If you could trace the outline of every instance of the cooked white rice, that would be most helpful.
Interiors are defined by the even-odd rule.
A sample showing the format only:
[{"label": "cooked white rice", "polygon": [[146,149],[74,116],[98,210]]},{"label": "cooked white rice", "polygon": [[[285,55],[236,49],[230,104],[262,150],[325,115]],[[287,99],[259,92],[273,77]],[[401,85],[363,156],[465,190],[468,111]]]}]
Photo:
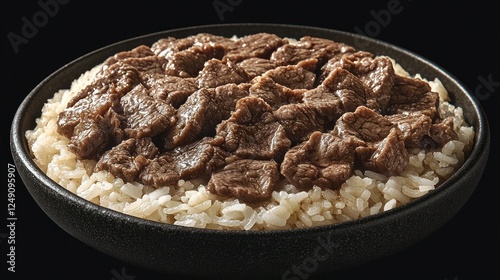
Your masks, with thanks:
[{"label": "cooked white rice", "polygon": [[[77,160],[74,154],[67,149],[69,139],[57,133],[57,116],[76,93],[88,84],[99,69],[98,65],[73,82],[70,88],[58,91],[45,105],[34,129],[26,132],[26,136],[35,161],[40,168],[53,180],[77,195],[94,203],[129,215],[160,222],[197,228],[254,230],[300,228],[343,222],[390,210],[424,195],[436,188],[460,166],[473,144],[474,130],[464,122],[462,109],[450,104],[447,92],[439,80],[428,81],[433,91],[438,92],[440,97],[439,113],[441,117],[454,116],[455,130],[459,136],[458,140],[449,142],[439,150],[427,151],[412,148],[408,168],[400,176],[389,177],[370,171],[356,171],[338,191],[314,187],[308,191],[298,191],[293,185],[285,185],[273,192],[271,201],[258,204],[245,204],[233,198],[224,198],[211,194],[203,183],[197,180],[187,181],[182,180],[176,185],[156,189],[136,182],[128,183],[104,171],[92,173],[96,162],[89,160]],[[409,75],[398,64],[394,63],[396,72],[401,75]]]}]

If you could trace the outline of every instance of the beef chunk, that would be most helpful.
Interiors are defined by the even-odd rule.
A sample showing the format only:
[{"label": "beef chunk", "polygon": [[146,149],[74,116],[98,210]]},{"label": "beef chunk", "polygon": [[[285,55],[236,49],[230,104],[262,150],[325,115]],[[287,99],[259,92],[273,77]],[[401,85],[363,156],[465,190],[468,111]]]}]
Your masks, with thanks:
[{"label": "beef chunk", "polygon": [[376,100],[378,107],[383,111],[387,106],[391,97],[392,89],[396,75],[392,63],[390,59],[382,56],[373,58],[370,56],[363,56],[364,53],[356,55],[349,55],[343,56],[334,66],[341,67],[355,75],[357,77],[371,89],[372,95],[370,99]]},{"label": "beef chunk", "polygon": [[374,56],[372,53],[363,51],[355,51],[353,52],[349,52],[337,54],[332,57],[321,67],[319,77],[320,82],[327,78],[331,71],[339,67],[345,69],[349,71],[352,69],[354,61],[358,61],[365,57],[369,58],[373,58]]},{"label": "beef chunk", "polygon": [[142,170],[149,162],[152,159],[158,154],[158,150],[149,137],[140,139],[130,138],[122,142],[118,145],[109,150],[100,158],[95,167],[94,171],[97,172],[103,170],[108,171],[116,177],[120,178],[128,182],[135,181]]},{"label": "beef chunk", "polygon": [[337,55],[354,52],[354,48],[345,44],[326,39],[308,36],[304,36],[294,44],[287,44],[280,47],[272,54],[271,59],[279,65],[291,65],[298,64],[304,61],[313,59],[317,62],[314,63],[315,68],[308,68],[314,71],[331,58]]},{"label": "beef chunk", "polygon": [[270,70],[266,72],[261,76],[265,77],[269,77],[277,83],[281,85],[285,86],[291,89],[312,89],[314,86],[316,75],[312,72],[305,69],[301,67],[293,65],[287,66],[280,66],[274,69]]},{"label": "beef chunk", "polygon": [[167,37],[158,40],[152,44],[151,49],[155,55],[162,57],[170,57],[174,53],[179,51],[184,50],[192,46],[195,42],[194,38],[190,37],[184,38],[179,39],[174,37]]},{"label": "beef chunk", "polygon": [[417,113],[426,115],[433,119],[436,115],[439,99],[438,93],[434,92],[431,92],[430,86],[424,81],[414,78],[405,77],[397,75],[395,78],[395,83],[392,92],[389,106],[387,110],[387,114],[412,113]]},{"label": "beef chunk", "polygon": [[402,133],[402,138],[405,143],[406,147],[421,147],[423,141],[425,137],[429,135],[432,123],[432,119],[428,116],[415,113],[416,114],[399,114],[389,115],[385,116],[387,119],[398,127]]},{"label": "beef chunk", "polygon": [[250,80],[256,77],[260,76],[267,71],[273,69],[277,67],[276,63],[268,59],[262,58],[252,57],[254,58],[248,58],[236,64],[244,70],[245,70]]},{"label": "beef chunk", "polygon": [[239,62],[249,58],[255,57],[260,58],[270,58],[272,52],[276,50],[279,47],[289,42],[288,40],[281,38],[275,34],[263,33],[258,33],[241,37],[235,41],[235,45],[233,49],[227,52],[223,59],[224,61],[229,60],[235,62]]},{"label": "beef chunk", "polygon": [[[140,74],[138,70],[131,66],[117,62],[107,67],[103,67],[92,82],[69,101],[66,108],[58,115],[58,132],[68,137],[72,137],[75,133],[74,130],[81,120],[88,119],[90,120],[87,126],[101,118],[97,118],[97,115],[103,116],[110,110],[119,111],[119,99],[130,90],[141,82]],[[95,156],[86,153],[85,158]],[[82,137],[78,136],[75,139]],[[73,144],[78,146],[78,144],[74,143]]]},{"label": "beef chunk", "polygon": [[278,121],[285,129],[287,137],[295,144],[306,140],[312,132],[317,131],[325,132],[330,129],[333,124],[338,117],[338,105],[337,107],[331,99],[329,103],[315,102],[307,102],[294,104],[282,105],[279,109],[275,110],[273,114]]},{"label": "beef chunk", "polygon": [[283,128],[274,118],[271,107],[261,99],[256,97],[246,97],[241,99],[237,102],[236,107],[230,118],[222,122],[217,128],[217,135],[224,138],[224,143],[220,146],[227,151],[241,158],[262,159],[271,159],[280,160],[289,148],[291,144]]},{"label": "beef chunk", "polygon": [[211,136],[215,135],[215,126],[223,120],[228,118],[235,107],[237,101],[243,97],[248,95],[248,85],[227,84],[227,85],[209,89],[203,88],[190,95],[184,104],[180,106],[177,112],[177,120],[176,125],[166,132],[164,136],[164,145],[165,149],[169,150],[175,147],[189,143],[204,136]]},{"label": "beef chunk", "polygon": [[112,56],[105,60],[104,64],[105,68],[119,61],[121,61],[132,58],[139,58],[152,57],[156,55],[154,53],[148,46],[142,45],[139,46],[129,51],[123,51],[116,54]]},{"label": "beef chunk", "polygon": [[68,147],[78,158],[85,159],[93,159],[110,144],[121,141],[124,137],[124,133],[121,128],[121,118],[115,111],[119,106],[119,99],[117,94],[92,94],[78,100],[73,106],[68,107],[59,114],[57,122],[57,131],[70,139],[70,143]]},{"label": "beef chunk", "polygon": [[394,81],[395,74],[391,60],[386,57],[377,57],[373,59],[366,57],[357,62],[354,63],[354,67],[351,71],[363,81],[367,85],[372,89],[373,94],[372,98],[375,100],[382,111],[388,105]]},{"label": "beef chunk", "polygon": [[128,93],[122,97],[120,101],[125,119],[126,127],[124,130],[129,137],[134,138],[152,137],[157,135],[169,128],[175,123],[176,110],[169,104],[161,100],[156,100],[148,95],[146,88],[140,84],[133,89]]},{"label": "beef chunk", "polygon": [[120,53],[107,59],[93,81],[68,102],[67,108],[73,107],[79,100],[86,98],[90,95],[117,95],[114,97],[108,97],[118,99],[144,80],[143,78],[150,74],[162,72],[160,63],[157,58],[151,55],[150,49],[144,46],[133,49],[132,51]]},{"label": "beef chunk", "polygon": [[366,86],[361,80],[346,70],[341,68],[336,68],[335,70],[331,71],[329,75],[315,90],[334,93],[341,100],[342,104],[343,110],[351,112],[360,106],[364,106],[370,104],[373,109],[377,109],[376,101],[370,99],[371,97],[371,89]]},{"label": "beef chunk", "polygon": [[165,68],[165,73],[168,75],[176,76],[185,78],[196,77],[203,68],[205,63],[206,62],[214,58],[219,59],[223,56],[225,51],[223,46],[211,44],[205,44],[201,45],[196,45],[185,50],[174,52],[171,56],[167,58],[167,62]]},{"label": "beef chunk", "polygon": [[74,128],[67,148],[76,155],[80,159],[95,159],[100,156],[101,152],[103,152],[108,145],[121,141],[124,137],[123,132],[120,128],[120,120],[115,112],[110,110],[102,116],[98,114],[88,115],[77,124]]},{"label": "beef chunk", "polygon": [[208,183],[207,188],[211,193],[222,196],[229,197],[234,197],[244,202],[249,203],[257,202],[269,199],[280,178],[278,169],[278,165],[275,161],[266,160],[241,159],[226,165],[222,170],[213,173]]},{"label": "beef chunk", "polygon": [[303,101],[305,105],[302,106],[314,108],[313,112],[315,112],[320,119],[324,120],[324,123],[320,126],[317,127],[322,131],[327,131],[333,129],[334,125],[336,121],[345,111],[343,104],[339,97],[324,87],[320,86],[313,90],[304,93]]},{"label": "beef chunk", "polygon": [[444,119],[437,119],[432,125],[429,133],[431,138],[437,143],[441,145],[443,145],[450,141],[458,139],[458,135],[456,133],[454,129],[454,125],[453,118],[451,117],[447,117]]},{"label": "beef chunk", "polygon": [[409,159],[409,155],[402,137],[401,132],[398,128],[393,128],[385,138],[380,141],[372,143],[369,143],[365,146],[360,146],[356,148],[356,156],[361,161],[364,168],[389,176],[394,176],[399,174],[405,170],[408,164]]},{"label": "beef chunk", "polygon": [[294,90],[287,87],[279,84],[269,77],[259,77],[256,82],[250,87],[249,91],[250,95],[258,97],[263,99],[267,103],[274,109],[276,109],[286,104],[298,103],[302,101],[302,95],[305,90],[299,89]]},{"label": "beef chunk", "polygon": [[151,49],[155,54],[160,57],[171,58],[174,53],[182,51],[187,49],[195,45],[214,44],[222,45],[229,50],[234,48],[232,39],[207,33],[200,33],[198,34],[182,38],[169,37],[160,39],[151,45]]},{"label": "beef chunk", "polygon": [[176,185],[180,179],[189,180],[195,178],[202,178],[210,174],[215,170],[220,169],[223,162],[220,157],[220,151],[217,146],[220,144],[221,138],[216,138],[206,137],[191,143],[167,152],[162,153],[158,156],[150,161],[148,165],[144,167],[142,171],[138,176],[143,184],[151,185],[157,187],[168,185]]},{"label": "beef chunk", "polygon": [[103,115],[111,108],[116,108],[119,103],[119,99],[117,95],[101,94],[96,94],[92,95],[88,95],[78,100],[71,106],[69,106],[58,115],[58,125],[57,129],[59,133],[68,137],[72,137],[75,126],[85,119],[91,119],[98,115]]},{"label": "beef chunk", "polygon": [[145,80],[152,76],[159,74],[164,75],[164,65],[167,61],[165,59],[154,55],[154,54],[147,46],[141,46],[136,48],[131,51],[125,52],[120,53],[112,57],[107,59],[103,67],[109,67],[115,64],[126,65],[136,69],[139,73],[142,80]]},{"label": "beef chunk", "polygon": [[304,36],[298,41],[296,45],[300,47],[313,50],[326,52],[328,58],[332,57],[339,54],[345,54],[354,52],[355,50],[353,47],[345,44],[328,39],[310,36]]},{"label": "beef chunk", "polygon": [[212,59],[207,61],[197,77],[196,81],[198,88],[215,88],[215,87],[227,84],[236,84],[245,83],[250,80],[245,70],[232,61],[228,61],[225,63],[217,59]]},{"label": "beef chunk", "polygon": [[311,59],[312,56],[313,58],[314,50],[295,45],[289,44],[285,44],[277,49],[271,56],[270,61],[278,65],[294,65],[304,60]]},{"label": "beef chunk", "polygon": [[315,185],[324,188],[338,189],[351,175],[354,162],[354,149],[344,143],[341,138],[330,133],[313,132],[310,136],[308,140],[290,149],[286,154],[281,166],[281,174],[287,178],[291,183],[300,188],[304,189],[308,189]]},{"label": "beef chunk", "polygon": [[357,161],[361,163],[364,168],[390,176],[398,174],[404,170],[408,164],[409,156],[405,146],[404,136],[397,126],[385,117],[374,111],[361,105],[355,112],[350,112],[346,113],[338,120],[333,133],[342,138],[349,146],[354,147]]},{"label": "beef chunk", "polygon": [[366,142],[378,142],[385,138],[389,133],[391,129],[395,127],[393,123],[380,114],[369,108],[364,106],[360,106],[353,112],[349,112],[342,115],[337,121],[333,133],[347,140],[356,146],[361,145],[365,145]]},{"label": "beef chunk", "polygon": [[147,85],[150,89],[149,95],[156,99],[164,100],[166,103],[170,104],[175,108],[177,108],[185,102],[189,95],[190,95],[198,89],[195,82],[195,78],[182,78],[174,76],[157,75],[155,78],[147,81]]},{"label": "beef chunk", "polygon": [[120,63],[116,63],[108,67],[104,67],[99,71],[94,79],[91,83],[76,94],[67,104],[67,108],[74,106],[79,100],[85,98],[89,95],[100,95],[105,94],[116,95],[116,98],[119,98],[141,82],[140,72],[135,67]]}]

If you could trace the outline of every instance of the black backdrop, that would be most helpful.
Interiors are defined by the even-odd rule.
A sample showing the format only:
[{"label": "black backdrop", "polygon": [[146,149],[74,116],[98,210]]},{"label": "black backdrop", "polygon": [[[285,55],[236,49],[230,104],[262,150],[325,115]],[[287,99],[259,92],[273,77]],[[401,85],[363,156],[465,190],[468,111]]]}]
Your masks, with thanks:
[{"label": "black backdrop", "polygon": [[[129,38],[159,31],[196,25],[249,22],[281,23],[316,26],[363,34],[406,48],[438,64],[456,76],[477,97],[487,113],[492,131],[492,147],[489,164],[480,184],[466,205],[450,222],[426,239],[398,254],[349,270],[330,274],[324,279],[357,279],[361,277],[374,277],[382,279],[494,279],[500,275],[500,225],[499,210],[500,180],[493,168],[499,153],[495,145],[498,141],[496,124],[500,91],[500,10],[493,4],[458,2],[448,5],[432,1],[391,0],[339,3],[333,1],[326,7],[321,1],[288,1],[269,6],[270,1],[229,0],[189,1],[116,1],[116,5],[103,5],[99,2],[68,0],[41,0],[37,1],[9,1],[11,5],[2,7],[2,51],[1,94],[6,99],[2,103],[2,145],[3,177],[0,212],[4,215],[7,211],[7,164],[13,163],[8,145],[10,123],[17,107],[25,96],[44,78],[65,64],[97,48]],[[9,279],[106,279],[179,279],[173,275],[162,275],[120,261],[94,250],[62,231],[41,211],[18,179],[16,186],[16,273],[7,272],[8,227],[0,226],[0,275],[7,275]],[[323,279],[314,273],[309,279]]]}]

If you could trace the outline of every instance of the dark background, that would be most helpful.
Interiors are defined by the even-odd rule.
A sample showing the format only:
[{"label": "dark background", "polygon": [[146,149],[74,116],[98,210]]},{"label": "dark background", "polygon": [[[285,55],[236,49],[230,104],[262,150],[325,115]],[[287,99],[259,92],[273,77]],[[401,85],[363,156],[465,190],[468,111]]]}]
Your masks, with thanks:
[{"label": "dark background", "polygon": [[[13,163],[8,145],[10,124],[17,107],[30,90],[55,70],[84,54],[112,43],[133,37],[170,29],[199,25],[252,22],[281,23],[315,26],[352,32],[362,31],[367,35],[410,50],[436,63],[453,74],[477,97],[487,114],[492,132],[492,146],[489,163],[480,183],[470,200],[450,222],[429,237],[400,253],[347,271],[333,273],[324,279],[357,279],[363,277],[373,277],[377,279],[438,279],[442,280],[487,279],[498,279],[500,266],[500,183],[496,160],[499,156],[497,127],[500,86],[500,11],[492,0],[489,4],[461,1],[448,5],[432,1],[393,0],[338,3],[334,1],[286,1],[269,8],[269,1],[232,0],[186,1],[116,1],[115,5],[103,6],[107,2],[42,0],[38,1],[9,1],[10,5],[2,7],[2,70],[1,74],[2,114],[2,152],[4,187],[1,191],[1,213],[5,216],[7,199],[6,177],[7,163]],[[161,275],[109,257],[78,241],[62,230],[43,213],[26,191],[21,181],[17,179],[16,192],[16,273],[7,273],[7,228],[0,226],[0,275],[6,275],[11,279],[116,279],[180,279],[173,275]],[[27,20],[32,23],[37,20],[39,26],[25,37],[22,33]],[[398,13],[384,18],[390,5],[398,3]],[[44,12],[40,3],[57,3],[50,13]],[[21,43],[12,43],[13,34],[27,38]],[[314,274],[308,279],[323,279]]]}]

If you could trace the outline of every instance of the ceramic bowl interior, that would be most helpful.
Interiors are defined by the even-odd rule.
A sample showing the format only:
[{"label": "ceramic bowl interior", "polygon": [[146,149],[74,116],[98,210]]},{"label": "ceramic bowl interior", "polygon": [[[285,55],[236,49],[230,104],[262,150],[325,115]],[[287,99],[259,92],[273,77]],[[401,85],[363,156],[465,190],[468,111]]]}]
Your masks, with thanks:
[{"label": "ceramic bowl interior", "polygon": [[[378,40],[340,31],[306,26],[267,24],[224,24],[192,27],[172,30],[147,35],[112,44],[85,55],[65,65],[45,79],[29,93],[20,106],[13,120],[11,132],[11,146],[12,154],[20,176],[28,190],[42,210],[59,226],[71,235],[98,250],[129,263],[161,272],[203,277],[251,278],[271,276],[286,279],[298,279],[292,268],[309,261],[308,273],[326,273],[359,265],[401,251],[428,236],[451,219],[466,202],[478,183],[486,163],[489,149],[489,129],[484,113],[470,92],[450,73],[436,64],[409,51]],[[36,118],[40,115],[42,106],[58,89],[65,88],[83,72],[102,62],[108,57],[120,51],[129,50],[141,44],[149,45],[161,38],[171,36],[180,38],[204,32],[225,36],[242,36],[259,32],[269,32],[284,37],[299,38],[303,36],[315,36],[342,42],[373,53],[392,57],[412,74],[421,73],[423,77],[430,79],[439,78],[448,90],[453,103],[463,108],[465,120],[475,128],[475,145],[469,157],[460,169],[436,190],[396,209],[357,220],[333,225],[302,229],[271,231],[225,231],[190,228],[153,222],[130,216],[93,204],[71,193],[48,178],[33,162],[24,135],[27,130],[34,128]]]}]

